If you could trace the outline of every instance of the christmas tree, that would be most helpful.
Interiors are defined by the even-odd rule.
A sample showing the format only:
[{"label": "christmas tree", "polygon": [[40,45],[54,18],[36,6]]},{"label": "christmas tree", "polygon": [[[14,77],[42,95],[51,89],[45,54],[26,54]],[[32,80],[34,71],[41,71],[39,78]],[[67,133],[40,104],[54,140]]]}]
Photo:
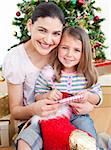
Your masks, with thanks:
[{"label": "christmas tree", "polygon": [[[101,29],[101,22],[105,21],[104,20],[104,18],[101,18],[97,15],[96,14],[102,10],[98,7],[95,7],[94,4],[95,4],[95,0],[49,0],[50,1],[53,2],[55,2],[63,11],[65,15],[66,21],[66,26],[79,26],[85,29],[86,31],[89,35],[91,41],[92,49],[94,56],[95,59],[100,59],[104,60],[105,58],[105,56],[104,49],[107,48],[104,44],[105,40],[105,38],[104,34]],[[13,21],[13,25],[17,26],[19,29],[18,33],[17,31],[14,32],[14,36],[16,36],[17,40],[18,38],[20,42],[24,41],[29,38],[29,37],[26,25],[27,24],[27,20],[30,18],[35,7],[37,5],[41,2],[45,2],[44,1],[48,2],[48,1],[48,0],[23,0],[23,2],[17,4],[19,10],[16,12],[16,16]]]}]

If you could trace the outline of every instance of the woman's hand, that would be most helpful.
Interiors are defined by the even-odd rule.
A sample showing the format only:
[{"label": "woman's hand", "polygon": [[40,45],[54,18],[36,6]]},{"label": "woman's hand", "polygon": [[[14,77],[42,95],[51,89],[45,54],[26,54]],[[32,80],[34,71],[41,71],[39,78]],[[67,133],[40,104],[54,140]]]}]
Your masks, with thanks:
[{"label": "woman's hand", "polygon": [[41,100],[31,104],[31,110],[30,108],[32,115],[38,115],[39,116],[44,117],[48,115],[56,113],[56,112],[58,109],[60,105],[60,104],[53,100],[52,100],[45,99]]},{"label": "woman's hand", "polygon": [[83,103],[76,103],[72,102],[69,104],[72,108],[73,113],[80,115],[88,114],[89,113],[93,110],[94,107],[95,106],[87,101]]}]

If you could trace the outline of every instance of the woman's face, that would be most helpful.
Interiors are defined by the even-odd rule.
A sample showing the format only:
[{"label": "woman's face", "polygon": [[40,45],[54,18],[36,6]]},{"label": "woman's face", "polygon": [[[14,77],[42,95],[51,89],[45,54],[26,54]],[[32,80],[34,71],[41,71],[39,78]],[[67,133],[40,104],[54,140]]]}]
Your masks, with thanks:
[{"label": "woman's face", "polygon": [[35,23],[33,25],[31,21],[29,24],[29,29],[31,33],[31,37],[32,43],[37,52],[42,55],[46,55],[50,53],[59,43],[61,38],[62,33],[63,25],[59,19],[55,17],[56,18],[47,17],[41,18],[43,17],[39,17]]},{"label": "woman's face", "polygon": [[68,72],[72,72],[75,71],[75,67],[78,63],[79,64],[81,58],[82,52],[82,42],[79,40],[69,35],[65,34],[64,34],[62,38],[61,42],[58,49],[58,56],[59,60],[62,64],[64,67],[64,71]]}]

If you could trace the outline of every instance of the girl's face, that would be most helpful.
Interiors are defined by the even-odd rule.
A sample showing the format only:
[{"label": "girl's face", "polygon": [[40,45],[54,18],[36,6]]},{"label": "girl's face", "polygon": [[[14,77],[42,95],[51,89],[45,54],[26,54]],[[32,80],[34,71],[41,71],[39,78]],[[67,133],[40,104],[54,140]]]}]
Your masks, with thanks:
[{"label": "girl's face", "polygon": [[80,61],[82,53],[82,42],[79,40],[69,35],[65,34],[64,34],[61,41],[60,45],[58,49],[58,56],[59,60],[63,65],[64,67],[63,68],[65,72],[71,72],[75,71],[76,68],[75,67]]},{"label": "girl's face", "polygon": [[50,53],[59,43],[61,38],[62,33],[63,25],[59,19],[55,17],[56,18],[46,17],[43,18],[41,17],[40,16],[34,24],[32,24],[31,19],[28,26],[28,28],[31,33],[31,37],[32,43],[37,52],[42,55],[46,55]]}]

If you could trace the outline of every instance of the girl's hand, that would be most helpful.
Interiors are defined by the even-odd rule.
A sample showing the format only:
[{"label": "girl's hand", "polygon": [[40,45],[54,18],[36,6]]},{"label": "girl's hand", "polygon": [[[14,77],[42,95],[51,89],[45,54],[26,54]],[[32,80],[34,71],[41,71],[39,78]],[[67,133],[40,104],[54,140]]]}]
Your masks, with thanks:
[{"label": "girl's hand", "polygon": [[56,89],[55,89],[51,90],[51,91],[47,93],[47,98],[50,100],[55,100],[56,101],[62,99],[62,93]]},{"label": "girl's hand", "polygon": [[39,116],[44,117],[48,115],[53,114],[57,111],[60,105],[60,104],[55,101],[46,99],[42,99],[44,100],[41,100],[31,104],[31,111],[32,117],[34,115],[38,115]]},{"label": "girl's hand", "polygon": [[74,102],[79,103],[84,103],[88,101],[89,93],[87,90],[83,90],[85,91],[76,92],[78,93],[73,93],[73,95],[82,95],[83,97],[79,99],[79,98],[75,100],[74,101]]},{"label": "girl's hand", "polygon": [[93,110],[94,106],[94,105],[88,102],[81,103],[77,103],[71,102],[70,105],[72,108],[72,112],[78,115],[81,115],[88,114]]}]

